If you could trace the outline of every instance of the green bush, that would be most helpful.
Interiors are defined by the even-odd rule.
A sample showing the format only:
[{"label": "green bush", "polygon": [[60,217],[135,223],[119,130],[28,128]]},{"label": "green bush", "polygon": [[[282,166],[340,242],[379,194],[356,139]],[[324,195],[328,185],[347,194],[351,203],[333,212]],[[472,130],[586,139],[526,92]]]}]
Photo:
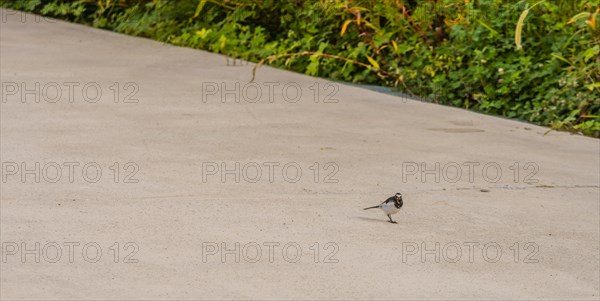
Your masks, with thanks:
[{"label": "green bush", "polygon": [[146,37],[178,45],[203,49],[256,62],[267,63],[315,76],[360,83],[390,86],[409,94],[429,98],[436,102],[526,121],[559,129],[600,137],[600,31],[598,2],[585,0],[523,1],[511,3],[499,0],[323,0],[319,1],[299,0],[282,1],[274,0],[213,0],[81,0],[77,1],[45,0],[19,1],[1,0],[3,6],[55,17],[129,34]]}]

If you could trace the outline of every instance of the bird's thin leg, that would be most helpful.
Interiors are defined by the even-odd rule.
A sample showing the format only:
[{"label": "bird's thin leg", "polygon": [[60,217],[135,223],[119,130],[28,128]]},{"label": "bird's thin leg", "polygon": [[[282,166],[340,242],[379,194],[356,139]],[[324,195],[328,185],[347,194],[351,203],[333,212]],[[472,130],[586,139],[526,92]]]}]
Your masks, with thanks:
[{"label": "bird's thin leg", "polygon": [[390,223],[394,223],[394,224],[398,222],[393,221],[390,214],[387,215],[390,221]]}]

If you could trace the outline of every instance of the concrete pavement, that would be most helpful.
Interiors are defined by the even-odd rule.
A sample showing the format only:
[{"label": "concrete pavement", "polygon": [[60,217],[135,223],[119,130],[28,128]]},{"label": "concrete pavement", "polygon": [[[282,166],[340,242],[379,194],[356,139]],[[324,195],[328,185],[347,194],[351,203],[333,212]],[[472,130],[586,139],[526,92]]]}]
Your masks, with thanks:
[{"label": "concrete pavement", "polygon": [[[600,141],[532,125],[443,106],[409,100],[268,67],[258,69],[256,83],[250,83],[252,64],[228,64],[223,56],[4,10],[0,33],[2,100],[0,108],[2,177],[0,201],[2,254],[0,285],[2,299],[552,299],[599,299],[600,205]],[[405,204],[392,225],[381,212],[361,210],[380,202],[395,192],[402,192]]]}]

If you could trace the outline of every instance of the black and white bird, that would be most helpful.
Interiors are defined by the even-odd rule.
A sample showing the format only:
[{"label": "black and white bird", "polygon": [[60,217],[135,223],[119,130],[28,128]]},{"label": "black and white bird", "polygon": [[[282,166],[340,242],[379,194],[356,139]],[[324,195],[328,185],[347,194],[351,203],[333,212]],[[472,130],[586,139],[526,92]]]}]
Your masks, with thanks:
[{"label": "black and white bird", "polygon": [[391,215],[397,213],[403,205],[403,202],[401,193],[396,193],[394,196],[390,197],[379,205],[366,208],[364,208],[364,210],[373,209],[379,208],[380,209],[386,214],[389,219],[390,224],[391,223],[396,223],[398,222],[392,220]]}]

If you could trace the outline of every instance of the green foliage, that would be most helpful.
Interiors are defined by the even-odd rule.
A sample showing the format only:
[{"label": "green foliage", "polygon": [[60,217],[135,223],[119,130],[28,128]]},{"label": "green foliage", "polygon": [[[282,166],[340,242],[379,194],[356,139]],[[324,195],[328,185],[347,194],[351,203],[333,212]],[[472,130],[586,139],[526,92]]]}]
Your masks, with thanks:
[{"label": "green foliage", "polygon": [[419,1],[391,0],[229,0],[225,1],[213,0],[39,0],[21,1],[1,0],[4,6],[69,20],[128,34],[147,37],[178,45],[203,49],[252,61],[271,64],[311,75],[352,82],[391,86],[410,94],[429,98],[436,102],[527,121],[600,138],[600,14],[597,0],[518,1],[513,3],[500,0],[423,0]]}]

